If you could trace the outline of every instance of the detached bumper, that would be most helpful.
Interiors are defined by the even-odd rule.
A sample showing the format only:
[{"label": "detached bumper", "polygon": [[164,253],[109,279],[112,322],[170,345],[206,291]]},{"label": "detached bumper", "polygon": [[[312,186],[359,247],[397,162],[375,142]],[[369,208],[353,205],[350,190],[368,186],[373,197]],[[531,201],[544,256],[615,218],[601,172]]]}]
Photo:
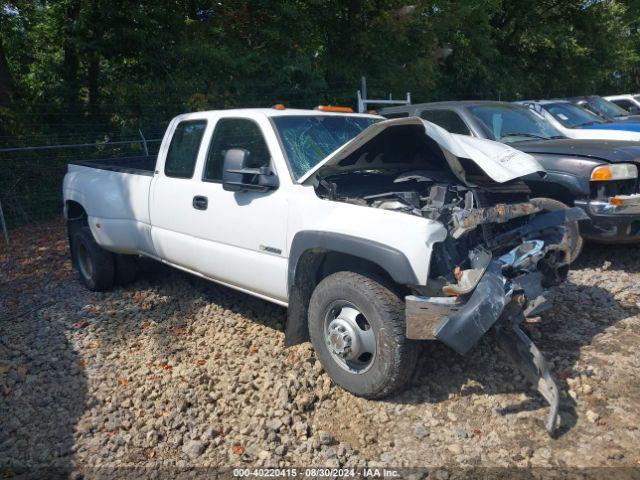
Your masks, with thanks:
[{"label": "detached bumper", "polygon": [[525,316],[538,314],[549,306],[543,295],[543,275],[536,271],[523,274],[508,281],[502,274],[501,269],[504,265],[502,258],[491,262],[467,302],[463,303],[455,297],[440,298],[410,296],[406,297],[406,311],[407,337],[415,339],[438,339],[461,354],[468,352],[489,329],[495,328],[498,343],[514,364],[549,403],[550,407],[545,424],[547,430],[552,437],[560,424],[559,411],[559,392],[545,359],[535,345],[519,327]]},{"label": "detached bumper", "polygon": [[575,205],[583,209],[590,216],[591,222],[583,222],[580,226],[581,233],[585,238],[607,243],[631,243],[640,242],[640,194],[616,197],[606,200],[576,200]]},{"label": "detached bumper", "polygon": [[[549,254],[565,248],[561,234],[546,231],[551,227],[564,225],[568,222],[589,219],[584,211],[577,207],[545,213],[537,216],[526,225],[497,237],[496,241],[507,241],[515,239],[528,239],[501,257],[492,260],[490,254],[479,252],[470,252],[470,259],[475,261],[473,268],[482,272],[476,286],[465,290],[474,292],[463,301],[458,297],[430,297],[409,295],[405,297],[406,337],[410,339],[438,339],[463,355],[494,325],[511,299],[514,291],[523,293],[528,304],[525,315],[536,315],[544,309],[546,303],[543,296],[545,277],[547,285],[555,283],[559,271],[564,270],[566,276],[566,262],[563,266],[551,257],[548,264],[541,271],[539,262]],[[521,273],[508,279],[503,274],[504,268]]]},{"label": "detached bumper", "polygon": [[500,263],[492,261],[467,302],[463,302],[457,297],[428,297],[406,296],[406,334],[409,339],[439,339],[462,355],[467,353],[488,330],[493,326],[500,316],[510,298],[510,294],[505,291],[506,280],[500,272]]},{"label": "detached bumper", "polygon": [[438,339],[461,354],[466,354],[493,325],[500,319],[506,306],[511,302],[514,292],[523,293],[528,305],[523,311],[524,316],[536,316],[551,306],[544,297],[543,274],[536,271],[523,274],[509,281],[501,273],[502,262],[493,260],[466,302],[457,297],[425,297],[412,295],[405,297],[406,334],[407,338],[417,340]]}]

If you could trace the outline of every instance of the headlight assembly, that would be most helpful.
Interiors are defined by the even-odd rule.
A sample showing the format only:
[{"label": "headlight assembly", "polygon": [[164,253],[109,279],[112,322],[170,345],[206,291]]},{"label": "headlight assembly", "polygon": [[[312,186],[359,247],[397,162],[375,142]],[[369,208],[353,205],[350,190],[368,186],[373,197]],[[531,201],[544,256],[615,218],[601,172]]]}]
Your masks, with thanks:
[{"label": "headlight assembly", "polygon": [[604,165],[596,167],[592,170],[590,179],[593,181],[605,181],[620,180],[633,179],[638,177],[638,170],[636,166],[632,164],[612,164],[610,165]]}]

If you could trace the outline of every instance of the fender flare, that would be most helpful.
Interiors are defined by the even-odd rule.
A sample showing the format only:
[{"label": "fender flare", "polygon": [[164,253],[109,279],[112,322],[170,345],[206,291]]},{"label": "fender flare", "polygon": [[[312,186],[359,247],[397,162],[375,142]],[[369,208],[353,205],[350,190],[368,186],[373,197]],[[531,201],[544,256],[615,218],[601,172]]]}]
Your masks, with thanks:
[{"label": "fender flare", "polygon": [[304,252],[313,249],[318,249],[347,254],[373,262],[385,270],[394,281],[403,285],[420,283],[407,257],[400,251],[387,245],[371,240],[340,233],[321,231],[309,230],[296,233],[291,244],[288,269],[288,290],[290,291],[294,284],[299,260]]},{"label": "fender flare", "polygon": [[[314,286],[303,283],[296,286],[296,280],[299,262],[305,252],[312,250],[321,250],[346,254],[372,262],[387,272],[394,281],[400,284],[419,284],[416,275],[407,257],[400,251],[387,245],[374,241],[339,233],[309,230],[296,233],[293,239],[290,249],[287,284],[289,303],[285,333],[285,346],[289,347],[309,340],[307,323],[308,317],[308,302],[311,296]],[[313,263],[311,269],[319,266]]]}]

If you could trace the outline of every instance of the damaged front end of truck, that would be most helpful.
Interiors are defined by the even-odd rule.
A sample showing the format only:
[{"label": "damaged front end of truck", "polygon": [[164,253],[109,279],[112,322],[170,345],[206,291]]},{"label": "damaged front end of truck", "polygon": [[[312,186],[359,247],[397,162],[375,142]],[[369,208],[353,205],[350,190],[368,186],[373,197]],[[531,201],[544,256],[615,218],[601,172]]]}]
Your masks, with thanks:
[{"label": "damaged front end of truck", "polygon": [[568,224],[587,219],[582,209],[572,208],[550,212],[544,211],[540,203],[529,198],[530,192],[520,177],[537,172],[544,176],[544,170],[532,157],[494,142],[451,134],[432,124],[417,118],[389,120],[372,126],[314,169],[316,192],[322,198],[419,216],[440,223],[447,232],[442,241],[433,244],[428,279],[425,285],[409,285],[406,297],[406,337],[415,340],[438,339],[460,354],[466,354],[490,330],[495,331],[497,341],[518,368],[550,404],[550,412],[546,421],[546,430],[553,435],[559,424],[559,392],[542,354],[520,327],[526,318],[537,316],[550,307],[546,291],[565,280],[569,269],[569,245]]},{"label": "damaged front end of truck", "polygon": [[469,251],[467,257],[451,255],[452,247],[445,244],[455,241],[456,221],[451,225],[450,234],[434,252],[432,260],[431,286],[423,289],[416,288],[415,294],[406,296],[407,337],[413,339],[438,339],[460,354],[466,354],[492,327],[496,334],[496,340],[518,368],[550,404],[550,411],[545,426],[552,436],[558,426],[559,393],[542,354],[520,327],[526,317],[536,317],[551,307],[546,291],[564,281],[568,273],[566,223],[586,219],[584,212],[577,208],[544,213],[532,202],[524,202],[505,209],[503,205],[496,206],[505,216],[492,217],[496,207],[489,207],[491,213],[476,227],[485,231],[499,223],[512,227],[484,240]]}]

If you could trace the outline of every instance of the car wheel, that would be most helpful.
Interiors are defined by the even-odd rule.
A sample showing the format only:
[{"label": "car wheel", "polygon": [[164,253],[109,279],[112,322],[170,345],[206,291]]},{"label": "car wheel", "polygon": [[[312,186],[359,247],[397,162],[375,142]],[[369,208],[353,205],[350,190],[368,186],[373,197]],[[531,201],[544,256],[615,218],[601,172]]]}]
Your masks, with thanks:
[{"label": "car wheel", "polygon": [[412,376],[416,362],[416,343],[405,338],[405,324],[404,303],[393,291],[378,280],[353,272],[337,272],[323,279],[314,290],[309,304],[309,334],[317,356],[325,370],[338,385],[356,395],[368,398],[382,398],[402,388]]},{"label": "car wheel", "polygon": [[[572,263],[579,257],[584,245],[584,240],[580,234],[578,221],[574,221],[567,224],[567,233],[568,255],[569,255],[568,262]],[[560,201],[548,198],[535,198],[530,201],[540,207],[543,212],[551,212],[569,208],[567,205]]]},{"label": "car wheel", "polygon": [[96,243],[89,227],[83,227],[75,233],[72,245],[79,275],[81,280],[88,289],[94,291],[105,291],[113,286],[115,275],[115,264],[114,255],[101,247]]}]

